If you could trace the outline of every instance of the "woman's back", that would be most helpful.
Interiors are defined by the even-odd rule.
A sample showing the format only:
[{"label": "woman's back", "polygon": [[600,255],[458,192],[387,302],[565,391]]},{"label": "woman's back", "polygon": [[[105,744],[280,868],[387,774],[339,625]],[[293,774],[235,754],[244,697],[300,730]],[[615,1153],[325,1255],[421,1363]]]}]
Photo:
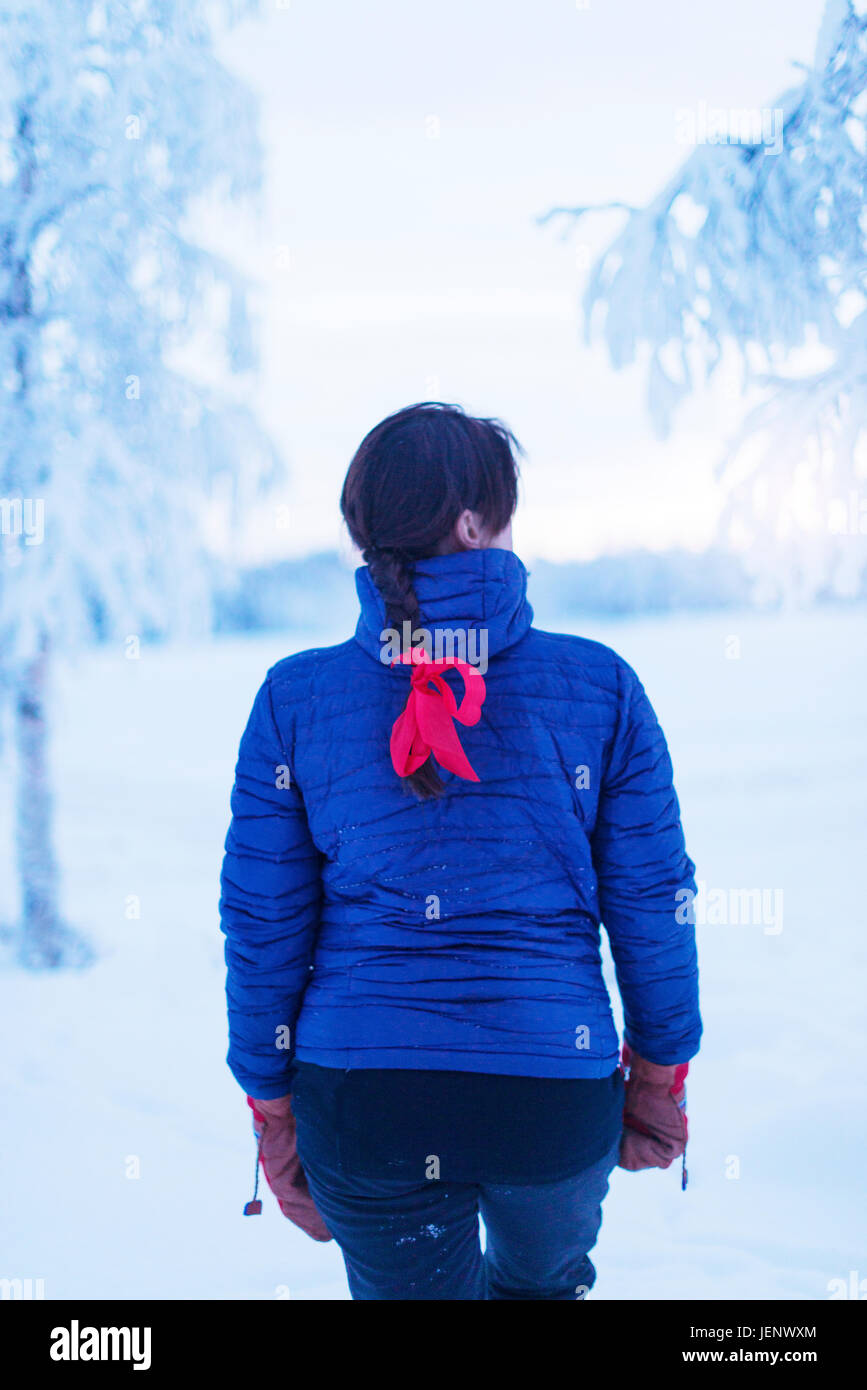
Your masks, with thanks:
[{"label": "woman's back", "polygon": [[[478,783],[446,773],[443,796],[420,802],[397,781],[389,756],[389,734],[408,693],[410,670],[385,664],[386,612],[365,566],[357,572],[361,613],[355,638],[338,646],[299,653],[271,668],[241,746],[223,877],[223,918],[230,930],[230,994],[243,1021],[233,1040],[230,1065],[251,1094],[265,1095],[272,1080],[285,1089],[285,1057],[275,1045],[304,991],[295,1029],[294,1054],[303,1061],[334,1067],[414,1067],[572,1078],[609,1076],[620,1054],[600,964],[599,921],[608,928],[635,1049],[673,1060],[693,1052],[699,1036],[694,938],[688,912],[675,913],[694,888],[692,863],[686,855],[664,738],[633,671],[609,649],[596,642],[534,630],[523,563],[510,551],[491,549],[431,557],[415,566],[415,591],[434,655],[446,647],[486,656],[486,697],[479,722],[460,736]],[[266,926],[256,914],[254,901],[264,899],[263,870],[279,877],[281,892],[266,902]],[[245,944],[258,948],[249,966]]]}]

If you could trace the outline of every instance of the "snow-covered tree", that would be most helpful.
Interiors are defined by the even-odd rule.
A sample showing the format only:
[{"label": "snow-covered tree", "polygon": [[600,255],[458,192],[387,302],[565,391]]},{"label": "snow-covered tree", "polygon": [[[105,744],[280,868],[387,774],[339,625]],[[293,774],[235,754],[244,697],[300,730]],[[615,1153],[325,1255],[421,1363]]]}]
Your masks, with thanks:
[{"label": "snow-covered tree", "polygon": [[196,243],[189,230],[191,211],[204,196],[244,197],[256,188],[260,165],[253,99],[216,57],[211,26],[238,19],[256,0],[127,0],[123,2],[0,0],[0,687],[12,705],[18,756],[18,856],[23,916],[19,954],[31,966],[54,966],[86,957],[86,949],[62,920],[51,828],[51,780],[47,749],[47,680],[51,653],[100,637],[121,643],[206,628],[211,578],[202,531],[203,506],[214,488],[254,495],[280,469],[273,450],[244,405],[241,384],[253,361],[245,307],[246,283],[230,264]]},{"label": "snow-covered tree", "polygon": [[[666,435],[678,404],[725,362],[737,363],[748,410],[719,463],[726,501],[720,528],[726,541],[745,551],[765,594],[858,593],[867,556],[867,216],[867,18],[848,0],[827,0],[813,62],[799,83],[763,111],[699,111],[688,130],[690,112],[678,113],[680,138],[696,147],[648,207],[612,206],[626,211],[625,225],[591,268],[583,302],[587,341],[601,330],[614,368],[646,359],[649,410],[658,434]],[[578,219],[598,209],[580,206],[547,214]]]}]

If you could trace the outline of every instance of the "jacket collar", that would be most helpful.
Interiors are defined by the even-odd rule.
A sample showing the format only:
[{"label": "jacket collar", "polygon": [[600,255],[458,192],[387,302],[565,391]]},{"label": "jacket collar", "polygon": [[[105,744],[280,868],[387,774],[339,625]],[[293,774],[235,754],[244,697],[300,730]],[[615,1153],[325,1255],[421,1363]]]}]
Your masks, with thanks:
[{"label": "jacket collar", "polygon": [[[480,549],[430,557],[417,561],[412,568],[413,582],[421,613],[421,625],[430,631],[435,645],[437,629],[464,631],[470,662],[474,653],[486,652],[489,657],[519,641],[532,625],[533,611],[526,597],[527,571],[515,552],[501,549]],[[377,659],[382,659],[386,622],[384,602],[372,579],[367,565],[356,569],[355,578],[361,609],[355,636],[363,648]]]}]

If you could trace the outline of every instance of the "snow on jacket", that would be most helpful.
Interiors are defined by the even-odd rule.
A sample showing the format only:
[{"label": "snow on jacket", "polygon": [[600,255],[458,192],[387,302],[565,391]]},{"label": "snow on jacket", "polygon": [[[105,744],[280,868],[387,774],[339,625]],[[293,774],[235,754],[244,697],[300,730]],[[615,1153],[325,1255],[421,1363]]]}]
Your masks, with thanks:
[{"label": "snow on jacket", "polygon": [[221,880],[221,924],[226,936],[229,1066],[246,1094],[269,1099],[290,1089],[293,1056],[322,1066],[429,1068],[552,1077],[603,1077],[616,1069],[620,1049],[600,961],[600,921],[608,933],[624,1010],[625,1040],[636,1053],[660,1065],[687,1061],[697,1052],[701,1033],[695,939],[684,893],[695,892],[694,866],[686,852],[667,745],[644,689],[631,667],[602,643],[534,629],[524,566],[510,550],[488,549],[439,556],[418,562],[413,577],[425,628],[448,650],[447,630],[465,634],[469,653],[487,653],[487,696],[477,725],[457,728],[478,783],[443,770],[444,794],[422,803],[399,782],[389,755],[389,735],[409,693],[410,668],[383,662],[384,605],[365,565],[355,572],[361,612],[355,636],[342,644],[300,652],[273,665],[259,690],[239,750]]}]

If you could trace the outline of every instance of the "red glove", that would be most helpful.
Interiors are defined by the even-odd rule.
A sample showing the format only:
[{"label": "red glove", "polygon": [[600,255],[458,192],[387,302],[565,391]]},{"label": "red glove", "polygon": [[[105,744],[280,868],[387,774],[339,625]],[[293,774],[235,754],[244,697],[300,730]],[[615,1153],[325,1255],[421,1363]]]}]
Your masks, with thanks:
[{"label": "red glove", "polygon": [[626,1084],[619,1166],[631,1172],[651,1168],[668,1168],[677,1157],[684,1156],[683,1186],[686,1185],[685,1153],[688,1134],[685,1081],[690,1064],[660,1065],[645,1060],[623,1044],[623,1065],[630,1069]]},{"label": "red glove", "polygon": [[[332,1237],[313,1202],[297,1151],[295,1119],[291,1107],[291,1094],[283,1097],[264,1100],[247,1097],[247,1102],[253,1112],[253,1127],[259,1146],[259,1158],[268,1184],[277,1199],[283,1215],[317,1241],[329,1241]],[[254,1199],[245,1210],[245,1214],[257,1214],[262,1205]]]}]

